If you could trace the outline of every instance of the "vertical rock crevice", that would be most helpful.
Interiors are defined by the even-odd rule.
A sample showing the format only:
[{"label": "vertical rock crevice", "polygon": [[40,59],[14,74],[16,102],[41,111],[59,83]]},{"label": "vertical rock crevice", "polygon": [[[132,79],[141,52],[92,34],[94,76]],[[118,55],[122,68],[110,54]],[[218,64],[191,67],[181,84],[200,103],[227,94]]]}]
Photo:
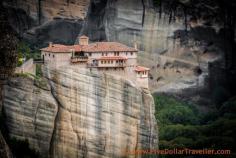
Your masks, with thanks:
[{"label": "vertical rock crevice", "polygon": [[50,86],[50,91],[52,96],[56,102],[57,103],[57,107],[56,114],[54,122],[53,130],[50,142],[49,145],[50,143],[49,153],[50,157],[54,157],[54,143],[56,142],[53,142],[57,140],[55,138],[56,134],[57,122],[59,121],[58,116],[59,118],[60,105],[59,107],[60,103],[57,99],[52,88],[52,84],[51,82],[53,81],[48,81]]},{"label": "vertical rock crevice", "polygon": [[145,17],[146,11],[146,7],[144,1],[145,0],[141,0],[142,2],[143,9],[142,20],[142,28],[144,25]]},{"label": "vertical rock crevice", "polygon": [[41,13],[42,15],[41,6],[41,0],[37,0],[37,11],[38,21],[38,25],[41,25],[41,15],[42,17]]}]

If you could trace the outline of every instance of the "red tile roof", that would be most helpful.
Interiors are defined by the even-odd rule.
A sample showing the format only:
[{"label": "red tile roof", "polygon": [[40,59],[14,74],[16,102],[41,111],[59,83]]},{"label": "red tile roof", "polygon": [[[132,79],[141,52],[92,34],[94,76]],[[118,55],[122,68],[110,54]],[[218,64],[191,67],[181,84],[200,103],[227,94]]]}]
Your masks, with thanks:
[{"label": "red tile roof", "polygon": [[151,69],[144,67],[140,66],[136,66],[135,71],[140,72],[145,71],[149,71]]},{"label": "red tile roof", "polygon": [[80,52],[82,49],[80,45],[72,45],[68,46],[59,44],[53,44],[50,48],[50,46],[45,48],[39,49],[42,51],[50,52],[59,53],[67,53],[71,52],[72,49],[76,50],[74,51],[76,52]]},{"label": "red tile roof", "polygon": [[43,51],[58,53],[67,52],[69,53],[72,48],[73,50],[74,48],[75,52],[85,51],[83,52],[135,52],[139,51],[134,48],[130,47],[129,47],[123,44],[116,42],[98,42],[87,45],[72,45],[68,46],[59,44],[52,44],[51,48],[50,46],[42,49],[40,50]]},{"label": "red tile roof", "polygon": [[107,56],[109,57],[105,56],[107,57],[102,57],[97,60],[127,60],[127,58],[118,56]]},{"label": "red tile roof", "polygon": [[137,50],[135,48],[129,47],[123,44],[116,42],[98,42],[90,44],[82,47],[83,51],[88,52],[116,52],[114,51],[120,52],[124,51],[129,52],[137,52]]}]

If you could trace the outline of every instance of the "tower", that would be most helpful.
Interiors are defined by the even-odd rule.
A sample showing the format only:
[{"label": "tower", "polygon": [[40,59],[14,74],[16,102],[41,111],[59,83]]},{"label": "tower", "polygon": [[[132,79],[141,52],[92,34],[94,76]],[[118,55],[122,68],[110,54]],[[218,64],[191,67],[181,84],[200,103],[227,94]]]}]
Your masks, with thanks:
[{"label": "tower", "polygon": [[86,36],[84,35],[80,37],[79,40],[79,44],[82,45],[88,45],[89,38]]}]

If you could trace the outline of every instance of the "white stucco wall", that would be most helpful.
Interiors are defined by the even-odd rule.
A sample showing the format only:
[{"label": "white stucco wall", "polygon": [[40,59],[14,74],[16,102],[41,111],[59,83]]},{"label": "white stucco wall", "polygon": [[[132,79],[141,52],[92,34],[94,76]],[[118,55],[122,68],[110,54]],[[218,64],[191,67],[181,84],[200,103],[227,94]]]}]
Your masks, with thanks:
[{"label": "white stucco wall", "polygon": [[70,65],[71,61],[71,58],[72,54],[70,53],[58,53],[46,52],[42,52],[41,55],[42,59],[44,55],[44,59],[45,63],[49,65],[57,68],[58,67],[65,65]]},{"label": "white stucco wall", "polygon": [[148,77],[144,78],[137,78],[136,80],[136,84],[141,87],[144,88],[148,88],[149,87],[148,84]]}]

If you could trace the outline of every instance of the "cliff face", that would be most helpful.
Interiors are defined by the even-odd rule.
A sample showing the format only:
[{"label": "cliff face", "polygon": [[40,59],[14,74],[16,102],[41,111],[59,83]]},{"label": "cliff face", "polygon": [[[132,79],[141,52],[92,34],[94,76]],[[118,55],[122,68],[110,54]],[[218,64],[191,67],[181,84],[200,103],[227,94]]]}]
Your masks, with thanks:
[{"label": "cliff face", "polygon": [[[213,87],[221,86],[226,87],[233,93],[236,66],[234,60],[236,60],[235,52],[235,11],[236,6],[234,1],[230,0],[226,2],[222,0],[217,1],[211,0],[199,0],[195,2],[188,0],[127,0],[99,0],[83,1],[79,0],[75,1],[65,1],[59,0],[53,1],[54,5],[49,1],[19,1],[6,2],[9,9],[9,18],[15,28],[19,32],[21,36],[35,47],[42,47],[47,45],[49,41],[65,44],[71,44],[78,42],[78,36],[85,34],[89,36],[91,41],[117,41],[132,46],[136,41],[140,50],[138,62],[141,64],[151,68],[150,75],[150,85],[151,91],[168,92],[174,91],[178,92],[188,88],[198,90],[207,87],[209,91]],[[230,78],[230,81],[225,82],[223,78]],[[214,82],[213,86],[208,84]],[[26,6],[31,6],[28,10]],[[221,72],[226,72],[222,76]]]},{"label": "cliff face", "polygon": [[86,16],[89,4],[89,0],[42,0],[38,0],[34,1],[30,0],[11,0],[9,1],[4,1],[4,5],[8,11],[8,18],[10,22],[13,27],[23,39],[27,41],[35,47],[39,46],[43,46],[47,45],[51,41],[61,43],[69,44],[73,44],[75,40],[81,29],[83,21]]},{"label": "cliff face", "polygon": [[[209,83],[216,83],[212,87],[222,86],[233,92],[233,79],[229,82],[224,82],[224,78],[230,78],[236,74],[231,72],[236,70],[234,50],[235,50],[235,10],[235,2],[231,1],[224,3],[223,1],[201,0],[195,2],[191,1],[172,0],[161,0],[154,6],[154,1],[148,0],[131,0],[127,1],[121,0],[107,0],[107,4],[105,9],[105,13],[103,17],[103,25],[107,41],[118,41],[132,46],[135,41],[141,51],[139,54],[139,63],[147,66],[151,68],[150,75],[150,86],[152,91],[165,92],[179,92],[187,88],[200,90],[201,89],[209,90]],[[212,71],[209,65],[216,68]],[[218,73],[222,77],[216,77]],[[227,73],[221,74],[222,70]]]},{"label": "cliff face", "polygon": [[7,85],[4,86],[3,101],[3,106],[4,112],[6,116],[6,124],[9,131],[9,135],[18,139],[23,140],[27,139],[32,147],[38,150],[43,154],[47,154],[49,150],[51,140],[54,127],[54,122],[55,118],[58,108],[55,99],[52,97],[50,92],[46,85],[44,85],[44,89],[38,87],[34,85],[33,79],[21,78],[16,78],[10,80]]},{"label": "cliff face", "polygon": [[1,151],[0,149],[0,154],[2,158],[12,158],[12,155],[8,146],[6,142],[5,141],[4,137],[2,135],[0,131],[0,147]]},{"label": "cliff face", "polygon": [[[86,21],[79,35],[86,34],[89,36],[91,41],[117,41],[132,46],[136,42],[140,51],[138,62],[143,65],[147,66],[151,68],[150,75],[150,87],[152,91],[167,92],[179,92],[187,88],[194,89],[204,89],[204,87],[208,87],[212,77],[208,63],[213,63],[212,65],[218,67],[219,71],[213,73],[220,73],[222,69],[228,69],[225,67],[231,67],[234,59],[233,54],[234,44],[234,37],[228,35],[229,30],[226,22],[222,15],[231,17],[233,15],[227,14],[226,8],[233,9],[227,6],[230,2],[221,6],[216,2],[210,0],[206,1],[201,0],[197,2],[174,0],[176,1],[162,0],[158,1],[158,5],[151,0],[131,0],[127,1],[121,0],[97,0],[91,2]],[[224,77],[215,79],[219,82],[213,86],[226,86],[227,83],[221,82]],[[220,61],[220,65],[213,62]],[[230,27],[235,28],[231,24]],[[229,74],[225,76],[233,76]]]},{"label": "cliff face", "polygon": [[19,78],[10,80],[4,89],[4,108],[6,116],[6,121],[10,136],[22,139],[28,139],[30,146],[38,150],[42,154],[48,154],[52,157],[69,157],[73,158],[82,157],[120,157],[125,156],[125,150],[146,149],[150,149],[157,148],[157,136],[156,121],[154,115],[154,106],[153,99],[149,91],[138,89],[128,82],[118,78],[106,75],[101,75],[83,69],[71,68],[64,68],[59,71],[45,69],[44,72],[49,80],[34,84],[33,80]]}]

